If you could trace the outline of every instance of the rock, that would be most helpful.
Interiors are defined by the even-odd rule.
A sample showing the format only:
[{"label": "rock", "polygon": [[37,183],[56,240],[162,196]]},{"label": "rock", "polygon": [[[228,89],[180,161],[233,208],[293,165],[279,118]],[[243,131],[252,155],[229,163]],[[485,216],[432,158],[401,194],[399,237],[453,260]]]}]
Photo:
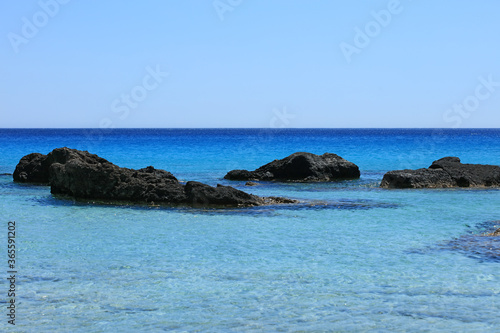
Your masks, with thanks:
[{"label": "rock", "polygon": [[69,148],[57,148],[47,155],[37,154],[31,154],[23,157],[16,168],[14,175],[14,181],[43,183],[51,185],[51,193],[67,195],[81,199],[89,199],[111,201],[123,201],[137,203],[145,203],[184,204],[200,206],[252,206],[269,204],[273,201],[240,191],[231,187],[219,185],[215,187],[192,181],[182,184],[168,171],[156,169],[151,166],[137,170],[119,167],[108,161],[94,154]]},{"label": "rock", "polygon": [[299,203],[299,201],[297,200],[287,198],[271,196],[272,197],[267,197],[263,198],[267,204],[292,204]]},{"label": "rock", "polygon": [[380,187],[385,188],[438,188],[461,187],[496,187],[500,186],[500,167],[492,165],[470,164],[462,164],[458,157],[446,157],[433,162],[431,166],[427,169],[424,168],[415,170],[401,170],[391,171],[385,174],[382,180]]},{"label": "rock", "polygon": [[109,162],[99,163],[91,163],[77,159],[72,159],[65,163],[53,163],[50,167],[50,176],[51,194],[64,194],[77,198],[121,201],[167,203],[178,204],[187,202],[187,197],[184,188],[172,174],[163,170],[157,170],[152,167],[136,170],[119,167]]},{"label": "rock", "polygon": [[485,236],[496,237],[500,237],[500,228],[499,228],[493,232],[485,234]]},{"label": "rock", "polygon": [[21,158],[13,174],[13,179],[18,182],[41,183],[49,183],[49,174],[48,168],[42,166],[42,162],[47,158],[47,156],[39,153],[32,153]]},{"label": "rock", "polygon": [[225,186],[218,184],[215,188],[205,184],[193,181],[189,181],[185,186],[185,190],[189,203],[196,205],[212,204],[221,205],[232,205],[236,206],[245,205],[262,205],[265,201],[261,198],[236,189],[229,186]]},{"label": "rock", "polygon": [[276,160],[258,168],[254,171],[242,170],[233,170],[226,174],[224,178],[231,180],[253,180],[276,181],[294,181],[311,182],[330,181],[346,179],[356,179],[360,177],[359,168],[353,163],[348,161],[337,155],[329,153],[319,155],[303,152],[298,152],[280,160]]},{"label": "rock", "polygon": [[245,186],[256,186],[259,184],[251,181],[249,181],[245,183]]}]

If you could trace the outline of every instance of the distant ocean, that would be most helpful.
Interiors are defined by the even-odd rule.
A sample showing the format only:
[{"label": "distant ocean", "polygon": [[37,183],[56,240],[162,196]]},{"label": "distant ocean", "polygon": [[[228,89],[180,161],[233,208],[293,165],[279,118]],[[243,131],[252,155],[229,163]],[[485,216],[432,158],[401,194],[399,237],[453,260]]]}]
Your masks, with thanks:
[{"label": "distant ocean", "polygon": [[[475,235],[500,227],[500,189],[453,189],[387,190],[378,187],[385,171],[428,167],[434,160],[447,156],[459,156],[463,162],[500,165],[500,129],[205,129],[0,129],[0,200],[2,265],[0,329],[8,327],[7,318],[7,222],[15,219],[17,252],[16,332],[183,332],[396,331],[497,332],[500,326],[500,245],[495,241],[486,246]],[[102,205],[52,198],[49,187],[13,183],[11,174],[20,158],[32,152],[46,153],[63,146],[90,151],[122,167],[139,168],[151,165],[171,172],[180,180],[196,180],[212,185],[220,183],[262,196],[277,195],[302,200],[298,205],[230,209],[160,208]],[[263,183],[259,186],[245,187],[243,182],[223,180],[223,176],[231,169],[252,169],[299,151],[337,154],[360,166],[360,180],[325,183]]]}]

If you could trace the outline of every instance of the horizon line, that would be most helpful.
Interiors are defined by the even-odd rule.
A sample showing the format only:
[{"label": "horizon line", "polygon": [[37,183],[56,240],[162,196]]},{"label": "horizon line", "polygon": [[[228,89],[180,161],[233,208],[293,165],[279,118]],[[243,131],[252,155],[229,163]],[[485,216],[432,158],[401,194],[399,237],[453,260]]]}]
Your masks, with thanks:
[{"label": "horizon line", "polygon": [[237,129],[282,130],[305,129],[434,129],[447,130],[470,129],[500,129],[500,127],[285,127],[281,128],[269,127],[116,127],[112,128],[90,127],[0,127],[0,130],[9,129],[76,129],[99,130],[145,129]]},{"label": "horizon line", "polygon": [[0,130],[100,130],[104,131],[121,130],[128,130],[139,129],[143,130],[147,129],[156,130],[193,130],[197,129],[204,130],[305,130],[307,129],[312,130],[316,129],[323,130],[339,130],[365,129],[396,130],[453,130],[470,130],[487,129],[489,130],[500,129],[500,127],[468,127],[460,128],[438,127],[291,127],[281,128],[259,127],[130,127],[110,128],[88,127],[0,127]]}]

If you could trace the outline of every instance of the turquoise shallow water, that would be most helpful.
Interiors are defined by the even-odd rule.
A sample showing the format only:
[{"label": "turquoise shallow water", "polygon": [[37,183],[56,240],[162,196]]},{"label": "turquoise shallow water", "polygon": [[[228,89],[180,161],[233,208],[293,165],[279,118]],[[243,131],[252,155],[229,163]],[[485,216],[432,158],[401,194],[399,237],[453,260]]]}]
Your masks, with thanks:
[{"label": "turquoise shallow water", "polygon": [[[277,331],[465,331],[498,332],[500,303],[500,245],[494,241],[473,236],[499,225],[500,190],[385,190],[377,188],[384,172],[392,169],[426,167],[434,160],[449,155],[462,157],[462,162],[500,164],[499,130],[300,130],[269,131],[259,130],[118,130],[85,134],[80,130],[0,130],[0,173],[11,173],[22,156],[35,151],[45,153],[62,146],[89,150],[121,166],[138,168],[150,165],[172,171],[179,179],[228,184],[259,195],[280,195],[303,200],[301,205],[227,209],[158,208],[96,205],[52,198],[48,187],[13,183],[10,175],[0,176],[0,215],[4,221],[15,220],[17,224],[18,264],[17,330],[31,332],[243,331],[248,332]],[[242,182],[231,182],[221,179],[232,168],[253,168],[296,151],[336,153],[359,165],[362,173],[361,180],[320,184],[264,184],[254,187],[244,187]],[[0,290],[7,290],[7,281],[1,279]],[[5,236],[0,245],[6,249]],[[0,327],[8,326],[4,318]]]}]

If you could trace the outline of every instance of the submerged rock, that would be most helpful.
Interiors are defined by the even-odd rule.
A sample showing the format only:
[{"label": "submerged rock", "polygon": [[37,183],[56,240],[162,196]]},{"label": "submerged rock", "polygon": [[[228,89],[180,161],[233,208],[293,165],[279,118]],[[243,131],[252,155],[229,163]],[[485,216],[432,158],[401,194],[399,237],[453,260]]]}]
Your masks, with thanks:
[{"label": "submerged rock", "polygon": [[461,187],[500,187],[500,167],[493,165],[469,164],[462,164],[458,157],[446,157],[433,162],[429,168],[425,168],[414,170],[399,170],[387,172],[383,178],[380,187],[385,188],[438,188]]},{"label": "submerged rock", "polygon": [[271,197],[267,197],[263,198],[266,204],[272,205],[277,204],[292,204],[299,203],[299,201],[297,200],[287,198],[272,196]]},{"label": "submerged rock", "polygon": [[224,178],[231,180],[253,180],[276,181],[296,181],[311,182],[330,181],[346,179],[356,179],[360,177],[359,168],[354,163],[350,162],[335,154],[327,153],[320,155],[304,152],[298,152],[280,160],[276,160],[260,167],[254,171],[242,170],[233,170],[226,174]]},{"label": "submerged rock", "polygon": [[27,155],[20,160],[13,175],[15,181],[47,184],[51,186],[51,193],[68,195],[75,198],[144,203],[186,204],[200,206],[210,205],[225,206],[254,206],[267,204],[278,201],[273,199],[263,198],[238,190],[229,186],[219,185],[215,187],[192,181],[182,184],[168,171],[156,169],[151,166],[137,170],[120,167],[94,154],[84,151],[66,148],[59,148],[46,155],[36,153]]},{"label": "submerged rock", "polygon": [[[475,233],[467,235],[463,235],[444,244],[444,248],[446,248],[454,251],[458,251],[468,256],[483,260],[500,262],[500,227],[494,231],[486,233]],[[493,222],[498,225],[499,220]]]},{"label": "submerged rock", "polygon": [[499,228],[494,231],[490,233],[485,234],[484,236],[491,237],[500,237],[500,228]]}]

